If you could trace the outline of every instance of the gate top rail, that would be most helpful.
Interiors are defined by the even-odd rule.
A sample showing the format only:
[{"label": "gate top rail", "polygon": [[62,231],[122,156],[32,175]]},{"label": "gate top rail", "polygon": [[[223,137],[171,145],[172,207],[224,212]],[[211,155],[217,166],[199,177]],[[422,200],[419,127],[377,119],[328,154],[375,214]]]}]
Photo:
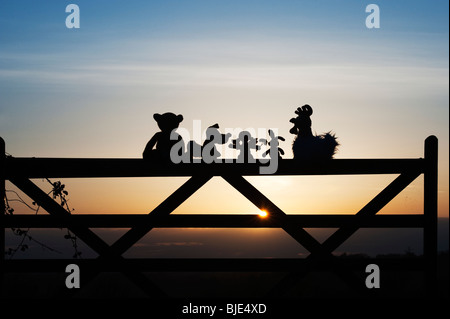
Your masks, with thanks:
[{"label": "gate top rail", "polygon": [[[22,158],[8,157],[5,161],[6,170],[4,179],[8,179],[19,176],[26,178],[93,178],[116,177],[145,177],[184,176],[203,175],[220,176],[232,173],[244,176],[270,176],[260,174],[260,167],[267,165],[259,162],[253,163],[189,163],[172,164],[150,163],[141,159],[95,158]],[[288,159],[279,159],[277,171],[273,175],[331,175],[396,174],[413,170],[424,173],[426,161],[421,158],[412,158],[410,159],[337,159],[313,162]]]}]

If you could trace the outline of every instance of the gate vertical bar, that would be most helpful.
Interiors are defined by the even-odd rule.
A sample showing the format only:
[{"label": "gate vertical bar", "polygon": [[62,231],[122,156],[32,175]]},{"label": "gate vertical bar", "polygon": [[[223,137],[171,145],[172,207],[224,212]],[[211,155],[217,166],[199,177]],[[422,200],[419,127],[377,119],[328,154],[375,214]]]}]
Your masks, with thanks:
[{"label": "gate vertical bar", "polygon": [[6,171],[5,166],[5,142],[0,136],[0,190],[1,202],[0,225],[0,296],[3,296],[4,290],[4,274],[5,248],[5,229],[4,216],[6,208],[5,203],[5,175]]},{"label": "gate vertical bar", "polygon": [[429,136],[425,141],[425,151],[424,186],[424,215],[425,221],[423,238],[424,240],[424,254],[426,265],[426,282],[428,293],[435,293],[437,286],[437,213],[438,179],[437,175],[438,169],[438,139],[434,136]]}]

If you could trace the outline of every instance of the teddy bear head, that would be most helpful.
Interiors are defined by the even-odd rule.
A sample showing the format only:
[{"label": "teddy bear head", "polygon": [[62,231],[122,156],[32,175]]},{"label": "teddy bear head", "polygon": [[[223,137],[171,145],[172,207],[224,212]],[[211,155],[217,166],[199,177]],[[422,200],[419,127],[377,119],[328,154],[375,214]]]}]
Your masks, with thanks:
[{"label": "teddy bear head", "polygon": [[174,129],[178,128],[180,123],[184,120],[182,115],[175,115],[174,113],[168,112],[163,114],[157,114],[159,113],[154,114],[153,117],[157,123],[162,132],[170,132]]}]

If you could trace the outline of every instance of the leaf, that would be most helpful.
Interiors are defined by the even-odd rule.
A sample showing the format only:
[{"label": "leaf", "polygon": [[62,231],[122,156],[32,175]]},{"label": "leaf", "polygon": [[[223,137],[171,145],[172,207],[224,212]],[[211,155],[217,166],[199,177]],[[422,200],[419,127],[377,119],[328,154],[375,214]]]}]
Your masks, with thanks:
[{"label": "leaf", "polygon": [[279,151],[281,155],[284,155],[285,153],[283,149],[279,148]]},{"label": "leaf", "polygon": [[281,136],[278,136],[278,139],[284,141],[285,141],[285,138]]}]

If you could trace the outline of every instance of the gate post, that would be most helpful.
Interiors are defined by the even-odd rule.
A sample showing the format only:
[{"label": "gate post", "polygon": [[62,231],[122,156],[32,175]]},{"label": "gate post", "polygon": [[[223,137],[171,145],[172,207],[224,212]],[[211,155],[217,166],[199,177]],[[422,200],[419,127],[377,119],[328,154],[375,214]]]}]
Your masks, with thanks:
[{"label": "gate post", "polygon": [[4,291],[4,275],[5,267],[4,263],[5,257],[5,226],[4,219],[6,207],[5,204],[5,170],[6,172],[5,165],[5,142],[0,136],[0,189],[1,205],[0,210],[1,208],[0,217],[0,296],[3,296]]},{"label": "gate post", "polygon": [[424,217],[425,221],[423,238],[424,242],[423,252],[425,259],[426,274],[425,276],[428,293],[436,294],[437,284],[437,208],[438,186],[438,179],[437,175],[438,169],[438,140],[436,136],[429,136],[425,141],[425,157],[424,180]]}]

